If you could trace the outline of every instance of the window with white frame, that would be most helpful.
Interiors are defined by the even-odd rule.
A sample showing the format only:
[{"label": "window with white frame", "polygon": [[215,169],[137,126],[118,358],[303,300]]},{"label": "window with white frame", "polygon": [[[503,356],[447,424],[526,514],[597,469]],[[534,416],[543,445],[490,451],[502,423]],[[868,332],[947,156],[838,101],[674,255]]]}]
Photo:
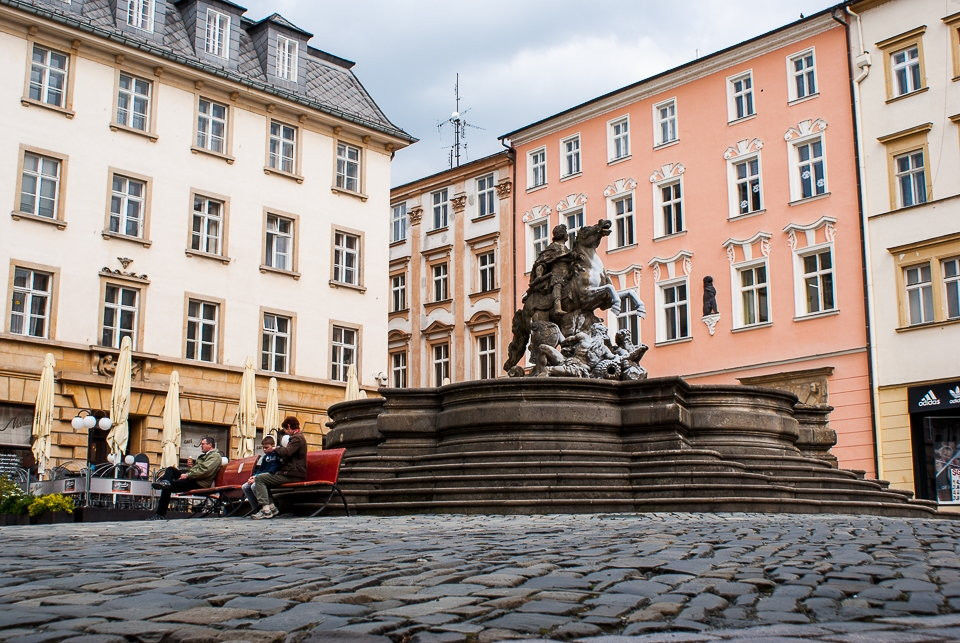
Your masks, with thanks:
[{"label": "window with white frame", "polygon": [[434,297],[433,301],[437,302],[449,299],[448,263],[442,262],[433,265],[431,269],[432,273],[433,293]]},{"label": "window with white frame", "polygon": [[135,28],[145,31],[152,32],[154,29],[154,0],[126,0],[126,16],[127,24]]},{"label": "window with white frame", "polygon": [[732,77],[728,81],[729,108],[730,112],[729,117],[731,121],[742,119],[755,114],[754,96],[752,78],[752,72],[748,72]]},{"label": "window with white frame", "polygon": [[360,166],[361,152],[360,148],[345,143],[339,142],[337,148],[336,185],[338,188],[354,192],[360,192]]},{"label": "window with white frame", "polygon": [[391,277],[391,312],[397,312],[407,309],[406,275],[402,273]]},{"label": "window with white frame", "polygon": [[898,285],[899,330],[939,323],[951,323],[960,321],[960,232],[930,240],[888,249],[896,266]]},{"label": "window with white frame", "polygon": [[633,195],[625,195],[612,200],[615,248],[618,248],[635,244],[635,227],[633,201]]},{"label": "window with white frame", "polygon": [[690,337],[690,327],[687,280],[660,284],[660,293],[662,305],[662,312],[663,326],[660,333],[662,341],[671,341]]},{"label": "window with white frame", "polygon": [[496,276],[495,251],[489,251],[477,255],[478,268],[479,272],[479,292],[487,292],[496,289]]},{"label": "window with white frame", "polygon": [[277,49],[276,64],[276,71],[278,79],[297,82],[298,78],[298,42],[279,34],[278,33],[276,45]]},{"label": "window with white frame", "polygon": [[618,331],[629,331],[630,341],[635,345],[639,345],[641,336],[640,329],[640,315],[641,311],[634,296],[629,294],[620,294],[620,312],[617,316],[617,327]]},{"label": "window with white frame", "polygon": [[769,322],[769,304],[767,274],[767,265],[765,261],[744,266],[738,266],[735,270],[736,286],[739,296],[734,302],[736,327],[745,327],[762,324]]},{"label": "window with white frame", "polygon": [[914,92],[922,88],[922,80],[920,62],[920,53],[918,45],[914,45],[890,53],[890,67],[892,76],[894,96],[899,96]]},{"label": "window with white frame", "polygon": [[544,147],[528,153],[528,186],[532,188],[545,185],[547,181],[546,151]]},{"label": "window with white frame", "polygon": [[496,378],[497,374],[497,362],[495,334],[479,335],[477,339],[478,375],[480,379]]},{"label": "window with white frame", "polygon": [[297,128],[275,121],[270,121],[269,150],[269,167],[283,172],[294,173],[295,169],[295,164]]},{"label": "window with white frame", "polygon": [[898,206],[906,207],[927,202],[927,186],[924,157],[924,151],[920,149],[895,156],[893,160],[895,168],[895,179],[897,187]]},{"label": "window with white frame", "polygon": [[278,270],[293,271],[294,227],[294,220],[274,214],[268,214],[266,226],[265,265]]},{"label": "window with white frame", "polygon": [[217,362],[219,304],[191,298],[188,302],[186,333],[186,358],[206,362]]},{"label": "window with white frame", "polygon": [[221,255],[224,206],[224,201],[195,194],[192,217],[191,248],[197,251],[217,255]]},{"label": "window with white frame", "polygon": [[113,174],[111,185],[111,206],[109,220],[109,231],[113,233],[133,237],[141,237],[143,233],[146,199],[146,182],[118,174]]},{"label": "window with white frame", "polygon": [[809,315],[834,310],[836,306],[835,301],[835,292],[833,258],[833,252],[832,247],[820,248],[806,251],[798,255],[802,281],[801,288],[802,296],[800,310],[800,315]]},{"label": "window with white frame", "polygon": [[655,145],[664,145],[678,140],[677,113],[675,98],[658,104],[654,106],[655,122]]},{"label": "window with white frame", "polygon": [[119,349],[124,336],[130,337],[133,347],[137,348],[136,332],[138,323],[140,291],[135,288],[123,286],[117,284],[105,283],[103,313],[101,329],[101,340],[100,345]]},{"label": "window with white frame", "polygon": [[436,230],[448,227],[449,204],[448,189],[444,189],[431,193],[433,230]]},{"label": "window with white frame", "polygon": [[119,76],[116,112],[116,123],[122,126],[146,132],[150,127],[150,105],[152,89],[152,82],[148,80],[127,74],[122,72]]},{"label": "window with white frame", "polygon": [[668,182],[656,184],[654,187],[659,216],[655,223],[655,232],[658,237],[679,233],[685,231],[681,180],[677,179]]},{"label": "window with white frame", "polygon": [[58,107],[65,107],[69,56],[54,50],[34,44],[33,48],[28,92],[28,96],[31,100]]},{"label": "window with white frame", "polygon": [[358,333],[356,329],[337,326],[333,326],[332,332],[331,355],[331,379],[335,381],[347,381],[347,372],[350,365],[356,363],[358,340]]},{"label": "window with white frame", "polygon": [[444,342],[433,345],[432,350],[432,361],[434,376],[434,386],[440,386],[444,384],[444,381],[449,379],[450,375],[450,352],[448,343]]},{"label": "window with white frame", "polygon": [[531,250],[529,261],[531,265],[536,258],[549,244],[548,220],[537,222],[529,225],[530,232]]},{"label": "window with white frame", "polygon": [[12,334],[43,338],[48,338],[51,310],[53,274],[24,267],[14,266],[14,273],[11,312],[9,330]]},{"label": "window with white frame", "polygon": [[613,161],[625,158],[630,156],[629,117],[624,117],[610,122],[608,135],[609,139],[609,159]]},{"label": "window with white frame", "polygon": [[916,325],[930,322],[934,320],[933,303],[933,293],[930,263],[926,263],[904,268],[904,282],[906,290],[908,309],[908,320],[910,325]]},{"label": "window with white frame", "polygon": [[333,281],[353,285],[360,285],[360,238],[356,235],[336,230],[334,237]]},{"label": "window with white frame", "polygon": [[827,190],[823,141],[821,137],[817,137],[792,144],[792,158],[794,179],[791,183],[794,188],[794,200],[814,197],[826,193]]},{"label": "window with white frame", "polygon": [[960,318],[960,258],[955,257],[944,260],[941,265],[945,292],[945,299],[947,311],[947,319],[953,319]]},{"label": "window with white frame", "polygon": [[407,205],[405,202],[393,206],[391,210],[391,242],[397,242],[406,240],[408,223]]},{"label": "window with white frame", "polygon": [[230,19],[229,15],[216,11],[211,8],[207,8],[206,15],[205,44],[205,51],[210,54],[222,58],[229,58],[230,23]]},{"label": "window with white frame", "polygon": [[753,213],[762,210],[762,193],[759,155],[754,155],[749,157],[737,159],[732,162],[734,186],[734,192],[736,200],[736,214],[741,215]]},{"label": "window with white frame", "polygon": [[581,170],[580,139],[579,135],[561,141],[562,158],[563,166],[562,168],[564,177],[579,174]]},{"label": "window with white frame", "polygon": [[482,217],[495,214],[496,210],[496,193],[493,173],[487,175],[480,177],[476,180],[477,196],[477,216]]},{"label": "window with white frame", "polygon": [[261,335],[261,370],[280,373],[289,373],[289,367],[291,344],[291,333],[292,319],[286,316],[270,313],[263,313]]},{"label": "window with white frame", "polygon": [[405,351],[400,352],[395,352],[391,353],[391,383],[394,388],[403,388],[407,387],[407,355]]},{"label": "window with white frame", "polygon": [[223,155],[226,151],[226,142],[228,109],[226,105],[200,97],[198,103],[196,147]]},{"label": "window with white frame", "polygon": [[62,160],[26,151],[23,158],[23,167],[20,186],[19,211],[27,214],[54,219],[58,216],[60,193],[60,182],[62,166]]},{"label": "window with white frame", "polygon": [[789,85],[790,100],[799,100],[816,94],[818,90],[816,76],[815,51],[811,49],[788,57],[788,67],[790,80]]},{"label": "window with white frame", "polygon": [[580,228],[584,227],[585,223],[584,210],[581,208],[575,210],[563,213],[563,220],[571,237],[576,234]]}]

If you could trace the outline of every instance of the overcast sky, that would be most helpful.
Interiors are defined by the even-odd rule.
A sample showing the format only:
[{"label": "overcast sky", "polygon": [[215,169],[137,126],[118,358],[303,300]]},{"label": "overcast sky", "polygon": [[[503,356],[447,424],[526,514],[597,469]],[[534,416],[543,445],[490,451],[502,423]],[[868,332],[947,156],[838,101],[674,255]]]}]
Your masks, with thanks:
[{"label": "overcast sky", "polygon": [[831,0],[543,0],[487,0],[480,2],[409,0],[235,0],[247,8],[246,18],[258,20],[275,11],[314,36],[309,45],[356,62],[354,72],[391,121],[421,141],[396,153],[391,185],[397,185],[446,169],[453,139],[450,127],[437,128],[454,110],[454,85],[457,72],[460,76],[461,111],[472,126],[467,132],[467,161],[503,150],[497,137],[594,97],[771,30],[837,3]]}]

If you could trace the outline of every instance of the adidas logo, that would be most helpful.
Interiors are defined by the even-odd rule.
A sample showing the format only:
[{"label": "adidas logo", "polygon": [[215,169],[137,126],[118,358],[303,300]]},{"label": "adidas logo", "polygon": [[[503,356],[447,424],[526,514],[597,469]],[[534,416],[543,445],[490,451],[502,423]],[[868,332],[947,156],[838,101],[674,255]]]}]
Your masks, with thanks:
[{"label": "adidas logo", "polygon": [[933,392],[932,390],[928,390],[928,391],[921,399],[918,403],[918,407],[939,405],[940,401]]},{"label": "adidas logo", "polygon": [[948,392],[951,397],[950,404],[960,404],[960,384],[953,389],[948,389]]}]

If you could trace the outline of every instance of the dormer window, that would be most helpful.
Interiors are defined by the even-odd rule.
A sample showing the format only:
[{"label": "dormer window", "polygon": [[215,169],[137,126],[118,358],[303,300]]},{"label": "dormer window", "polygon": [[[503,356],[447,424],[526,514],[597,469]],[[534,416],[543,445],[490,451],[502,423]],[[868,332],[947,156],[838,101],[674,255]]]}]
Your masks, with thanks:
[{"label": "dormer window", "polygon": [[154,28],[154,0],[126,0],[127,8],[127,23],[134,28],[149,32],[153,32]]},{"label": "dormer window", "polygon": [[222,58],[229,58],[230,25],[230,19],[229,15],[208,8],[206,14],[205,51],[210,54]]},{"label": "dormer window", "polygon": [[297,64],[298,54],[298,42],[278,34],[277,39],[276,74],[279,79],[296,82],[298,75],[298,68]]}]

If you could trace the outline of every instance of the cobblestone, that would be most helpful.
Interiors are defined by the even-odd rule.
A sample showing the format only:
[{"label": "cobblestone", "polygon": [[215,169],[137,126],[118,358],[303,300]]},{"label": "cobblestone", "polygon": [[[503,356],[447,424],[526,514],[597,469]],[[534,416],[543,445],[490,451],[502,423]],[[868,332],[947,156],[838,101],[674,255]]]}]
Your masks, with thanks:
[{"label": "cobblestone", "polygon": [[[496,641],[516,638],[614,643],[621,641],[929,641],[960,640],[960,521],[818,515],[694,514],[352,517],[254,522],[238,519],[196,520],[181,534],[168,523],[109,523],[0,528],[0,641],[102,643],[132,639],[178,641],[248,640],[258,643],[299,643],[346,640],[383,641]],[[266,552],[262,542],[284,543]]]}]

